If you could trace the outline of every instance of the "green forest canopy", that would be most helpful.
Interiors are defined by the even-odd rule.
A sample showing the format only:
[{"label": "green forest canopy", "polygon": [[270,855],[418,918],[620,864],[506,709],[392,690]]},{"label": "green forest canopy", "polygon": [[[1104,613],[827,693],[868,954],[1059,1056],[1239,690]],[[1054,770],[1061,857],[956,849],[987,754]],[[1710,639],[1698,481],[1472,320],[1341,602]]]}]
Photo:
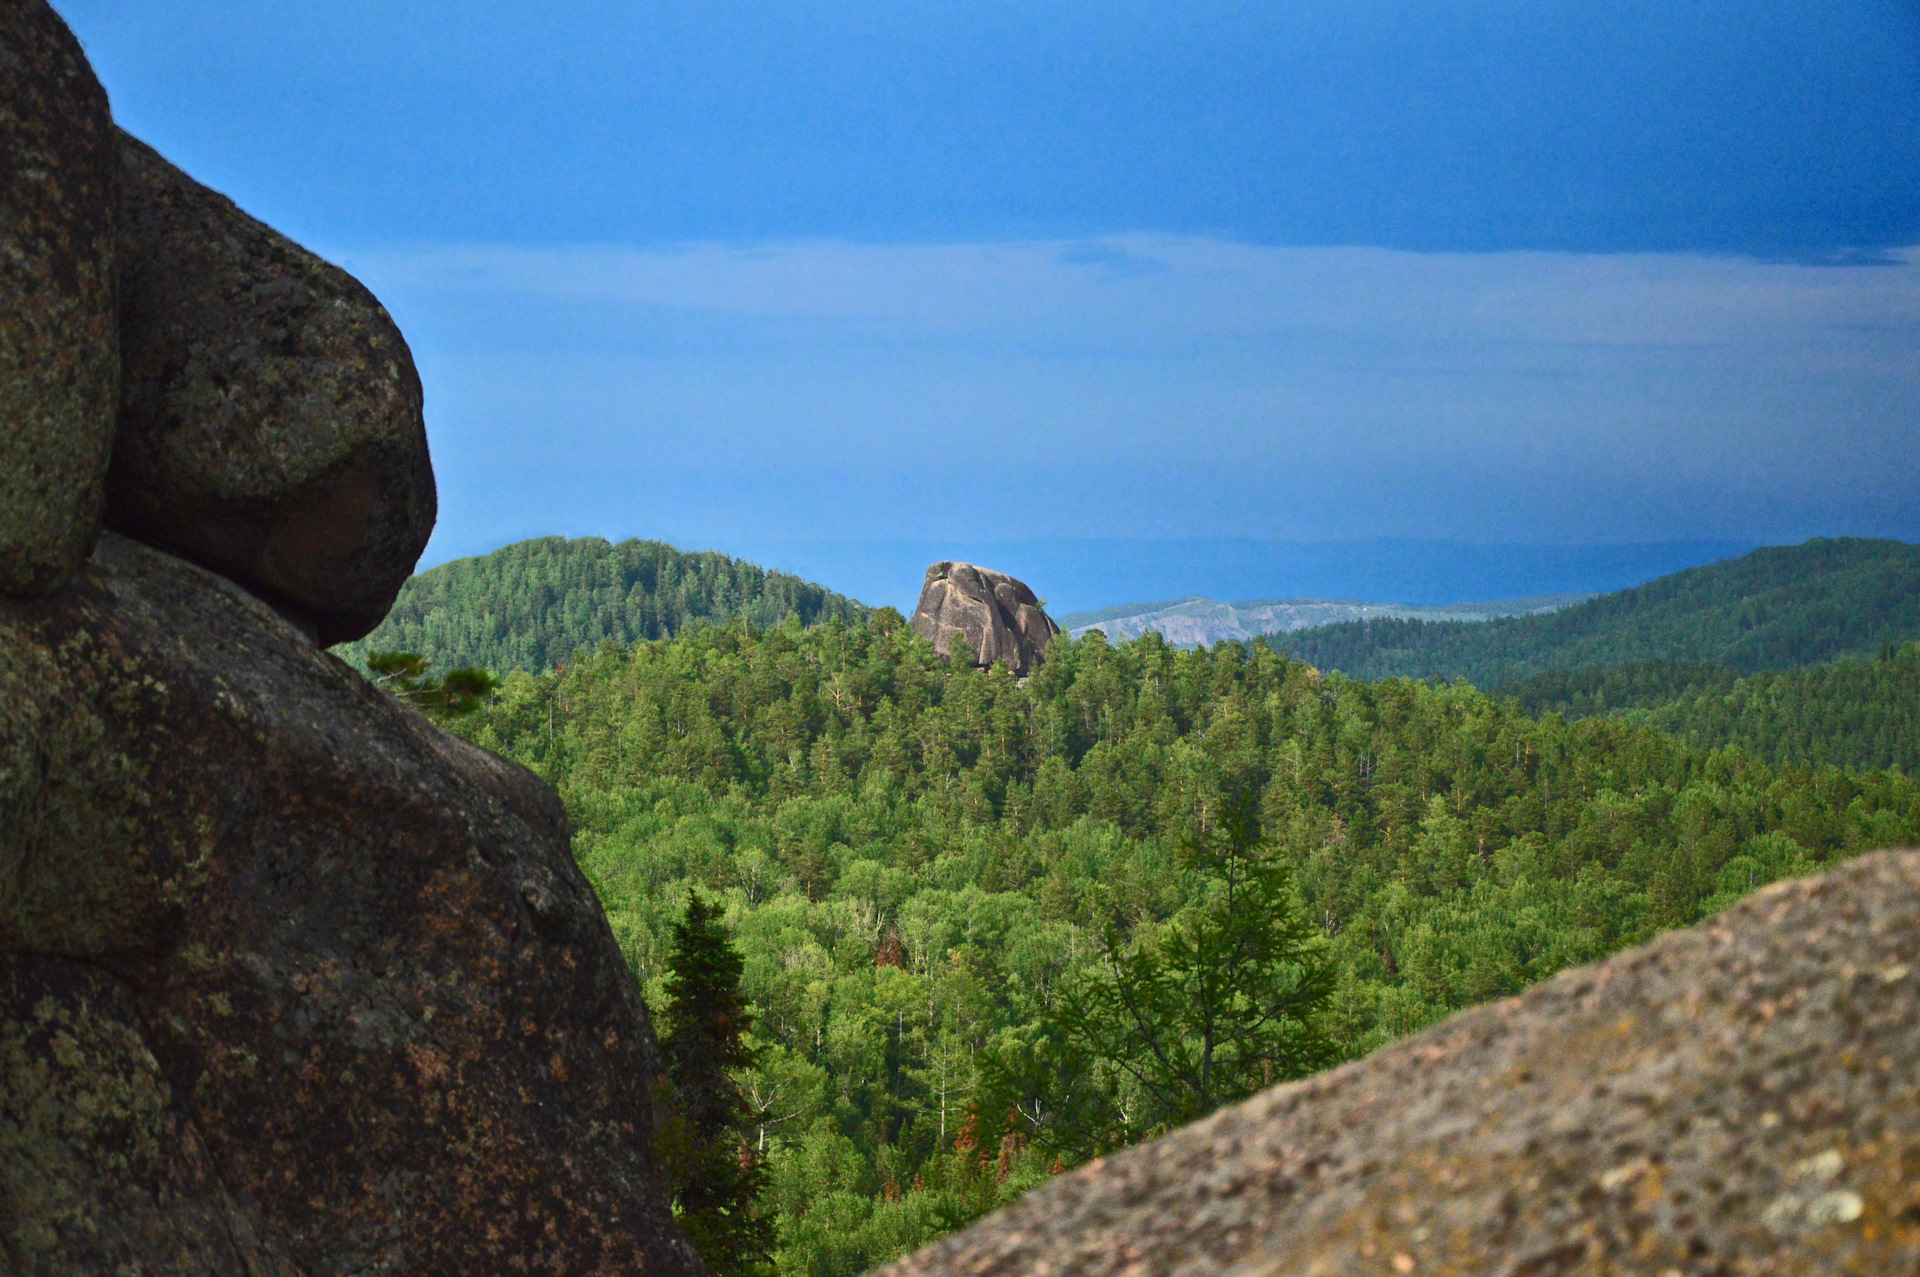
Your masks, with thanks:
[{"label": "green forest canopy", "polygon": [[1700,745],[1738,747],[1773,764],[1895,769],[1920,777],[1920,644],[1887,645],[1875,660],[1842,659],[1820,666],[1739,676],[1721,666],[1703,663],[1647,662],[1583,671],[1549,671],[1491,691],[1498,698],[1511,697],[1529,714],[1557,713],[1570,720],[1602,713],[1651,727]]},{"label": "green forest canopy", "polygon": [[365,639],[335,650],[363,670],[370,652],[398,651],[420,654],[442,671],[477,666],[499,673],[516,668],[536,672],[561,664],[609,639],[622,643],[673,636],[690,625],[724,623],[743,616],[762,628],[777,625],[792,611],[808,626],[833,618],[856,622],[868,613],[864,605],[802,579],[713,552],[683,552],[659,541],[546,538],[518,542],[486,555],[452,561],[408,579],[383,624]]},{"label": "green forest canopy", "polygon": [[761,1055],[743,1081],[769,1161],[781,1273],[849,1276],[953,1228],[1065,1164],[1052,1130],[1073,1097],[1019,1087],[1020,1066],[1043,1044],[1064,989],[1098,960],[1109,927],[1131,947],[1152,945],[1208,908],[1215,886],[1182,855],[1196,781],[1225,760],[1252,782],[1263,855],[1285,872],[1334,973],[1321,1028],[1342,1055],[1355,1055],[1446,1014],[1706,915],[1767,881],[1920,836],[1920,788],[1901,775],[1771,766],[1742,751],[1707,749],[1616,718],[1537,718],[1463,684],[1349,681],[1255,643],[1176,652],[1154,635],[1124,645],[1060,639],[1032,679],[946,666],[892,617],[877,626],[837,616],[809,630],[795,617],[773,629],[746,623],[681,628],[671,639],[605,645],[554,673],[510,673],[498,698],[455,729],[549,778],[575,820],[575,849],[636,972],[659,1007],[671,932],[693,887],[722,904],[740,952]]},{"label": "green forest canopy", "polygon": [[1358,678],[1464,678],[1480,687],[1511,683],[1550,669],[1580,670],[1647,661],[1711,662],[1742,674],[1821,663],[1845,656],[1871,659],[1884,644],[1920,638],[1920,547],[1894,540],[1815,539],[1798,546],[1764,548],[1738,559],[1686,570],[1632,589],[1600,596],[1554,613],[1477,622],[1361,621],[1316,627],[1273,636],[1272,644],[1306,662]]}]

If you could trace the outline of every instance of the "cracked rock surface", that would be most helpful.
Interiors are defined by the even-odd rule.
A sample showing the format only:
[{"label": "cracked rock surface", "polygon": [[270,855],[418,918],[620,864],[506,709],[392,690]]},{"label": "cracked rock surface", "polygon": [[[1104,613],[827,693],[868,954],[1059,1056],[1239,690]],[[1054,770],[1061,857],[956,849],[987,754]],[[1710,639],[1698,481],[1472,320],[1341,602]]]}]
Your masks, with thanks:
[{"label": "cracked rock surface", "polygon": [[942,656],[948,655],[954,636],[963,636],[981,669],[1004,662],[1018,678],[1027,676],[1040,662],[1050,641],[1060,629],[1042,609],[1038,598],[1025,583],[1005,574],[962,562],[942,561],[929,566],[911,625],[915,633],[928,640]]},{"label": "cracked rock surface", "polygon": [[1621,1274],[1902,1274],[1920,1271],[1920,852],[1866,855],[1821,877],[1777,884],[1709,921],[1553,979],[1516,998],[1458,1014],[1421,1034],[1316,1078],[1276,1088],[1155,1142],[1079,1168],[965,1231],[883,1270],[887,1277],[1176,1275],[1497,1274],[1503,1277]]}]

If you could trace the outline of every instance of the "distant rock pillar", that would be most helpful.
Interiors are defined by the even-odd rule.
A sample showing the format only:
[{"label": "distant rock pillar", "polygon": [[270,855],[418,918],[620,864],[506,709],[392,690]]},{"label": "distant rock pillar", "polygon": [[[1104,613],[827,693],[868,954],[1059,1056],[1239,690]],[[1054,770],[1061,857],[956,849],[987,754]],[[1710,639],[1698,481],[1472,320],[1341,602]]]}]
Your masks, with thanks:
[{"label": "distant rock pillar", "polygon": [[1008,575],[962,562],[942,561],[929,566],[912,623],[913,631],[929,641],[942,656],[949,655],[953,636],[963,635],[980,669],[1004,662],[1018,678],[1027,675],[1043,660],[1046,647],[1061,630],[1042,609],[1038,598],[1025,583]]}]

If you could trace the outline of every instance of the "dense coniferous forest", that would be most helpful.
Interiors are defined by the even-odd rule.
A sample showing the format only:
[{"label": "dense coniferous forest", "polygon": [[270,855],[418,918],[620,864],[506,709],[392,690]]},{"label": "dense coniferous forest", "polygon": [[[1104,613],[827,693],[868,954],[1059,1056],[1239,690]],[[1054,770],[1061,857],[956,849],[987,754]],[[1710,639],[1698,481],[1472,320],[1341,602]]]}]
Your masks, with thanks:
[{"label": "dense coniferous forest", "polygon": [[1873,661],[1843,659],[1823,666],[1739,676],[1721,666],[1649,661],[1610,669],[1544,673],[1494,691],[1495,697],[1512,697],[1530,714],[1557,713],[1570,720],[1603,713],[1668,732],[1695,744],[1738,747],[1772,763],[1861,768],[1895,768],[1910,776],[1920,775],[1920,643],[1890,645]]},{"label": "dense coniferous forest", "polygon": [[[1613,716],[1540,717],[1467,686],[1327,675],[1260,642],[1175,651],[1153,634],[1126,644],[1060,638],[1030,680],[944,664],[887,609],[867,617],[678,627],[670,639],[605,644],[551,672],[510,672],[496,697],[455,729],[549,778],[568,802],[580,859],[651,1002],[665,1008],[675,928],[694,889],[724,911],[753,1015],[752,1066],[741,1075],[782,1274],[851,1275],[954,1227],[1081,1157],[1320,1060],[1355,1055],[1451,1012],[1703,916],[1770,880],[1920,836],[1920,787],[1902,775],[1772,766],[1747,752],[1706,748]],[[1178,958],[1249,922],[1233,903],[1232,865],[1274,926],[1228,954],[1252,954],[1293,1015],[1242,1055],[1230,1091],[1157,1106],[1136,1035],[1097,1022],[1117,983],[1149,967],[1163,1004],[1178,993]],[[1871,543],[1828,543],[1871,582],[1891,553]],[[1246,997],[1227,987],[1228,1012],[1254,1024]]]},{"label": "dense coniferous forest", "polygon": [[1535,717],[1554,712],[1571,721],[1596,715],[1661,706],[1680,698],[1706,692],[1726,693],[1742,676],[1724,666],[1710,662],[1649,660],[1575,670],[1550,669],[1520,680],[1486,689],[1497,698],[1510,698]]},{"label": "dense coniferous forest", "polygon": [[1313,665],[1359,678],[1462,678],[1483,687],[1512,683],[1550,669],[1579,670],[1650,661],[1712,663],[1742,674],[1823,663],[1844,656],[1872,658],[1883,645],[1920,637],[1920,546],[1893,541],[1848,538],[1763,549],[1738,559],[1683,571],[1630,590],[1609,593],[1554,613],[1477,622],[1441,622],[1390,619],[1340,623],[1273,636],[1274,645]]},{"label": "dense coniferous forest", "polygon": [[457,560],[415,576],[406,583],[384,623],[365,639],[335,650],[362,669],[371,652],[402,651],[420,654],[445,671],[474,665],[500,673],[512,669],[543,671],[609,639],[620,642],[669,637],[692,625],[722,623],[744,616],[761,628],[778,624],[792,611],[808,626],[833,617],[855,622],[867,613],[861,604],[802,579],[713,552],[686,553],[658,541],[546,538],[520,542],[486,555]]}]

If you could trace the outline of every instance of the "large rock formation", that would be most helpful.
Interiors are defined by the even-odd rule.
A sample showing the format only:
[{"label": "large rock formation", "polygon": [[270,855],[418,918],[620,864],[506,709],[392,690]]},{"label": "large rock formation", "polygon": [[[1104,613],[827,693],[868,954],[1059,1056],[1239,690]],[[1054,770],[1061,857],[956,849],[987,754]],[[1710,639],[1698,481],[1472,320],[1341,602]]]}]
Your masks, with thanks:
[{"label": "large rock formation", "polygon": [[57,587],[84,563],[100,527],[102,491],[114,429],[119,366],[113,272],[114,144],[107,99],[70,32],[43,0],[12,0],[0,5],[0,593],[35,594]]},{"label": "large rock formation", "polygon": [[954,635],[963,636],[980,668],[1003,662],[1018,676],[1025,676],[1042,661],[1047,644],[1060,632],[1028,585],[1010,576],[962,562],[941,561],[929,567],[911,624],[914,632],[931,642],[941,655],[948,656]]},{"label": "large rock formation", "polygon": [[421,387],[408,347],[384,308],[358,281],[240,211],[230,200],[198,184],[140,141],[121,134],[119,246],[123,367],[120,422],[108,484],[108,525],[230,577],[308,619],[326,645],[362,637],[381,621],[427,542],[437,509],[423,421]]},{"label": "large rock formation", "polygon": [[1553,979],[1518,998],[1463,1013],[1418,1036],[1318,1078],[1279,1087],[1156,1142],[1086,1165],[964,1232],[885,1270],[889,1277],[947,1274],[1151,1275],[1498,1274],[1507,1277],[1620,1274],[1887,1274],[1920,1272],[1920,852],[1865,856],[1823,877],[1777,885],[1707,923]]},{"label": "large rock formation", "polygon": [[651,1182],[647,1086],[659,1071],[645,1009],[594,897],[570,856],[566,819],[554,792],[527,772],[457,740],[384,696],[262,602],[186,562],[107,533],[86,573],[47,599],[0,601],[0,954],[0,1159],[0,1267],[9,1272],[153,1271],[436,1272],[695,1272]]},{"label": "large rock formation", "polygon": [[[66,31],[40,0],[0,2],[0,193],[6,196],[0,315],[0,650],[0,1273],[273,1274],[703,1273],[652,1178],[650,1102],[661,1071],[645,1007],[595,898],[571,857],[566,817],[553,790],[526,771],[465,744],[381,693],[315,643],[372,627],[432,528],[433,500],[416,376],[386,313],[358,284],[242,215],[127,138],[119,259],[125,308],[114,315],[108,237],[116,212],[104,101]],[[115,327],[126,336],[126,399],[110,482],[112,522],[149,543],[97,530],[105,450],[90,414],[112,413]]]}]

